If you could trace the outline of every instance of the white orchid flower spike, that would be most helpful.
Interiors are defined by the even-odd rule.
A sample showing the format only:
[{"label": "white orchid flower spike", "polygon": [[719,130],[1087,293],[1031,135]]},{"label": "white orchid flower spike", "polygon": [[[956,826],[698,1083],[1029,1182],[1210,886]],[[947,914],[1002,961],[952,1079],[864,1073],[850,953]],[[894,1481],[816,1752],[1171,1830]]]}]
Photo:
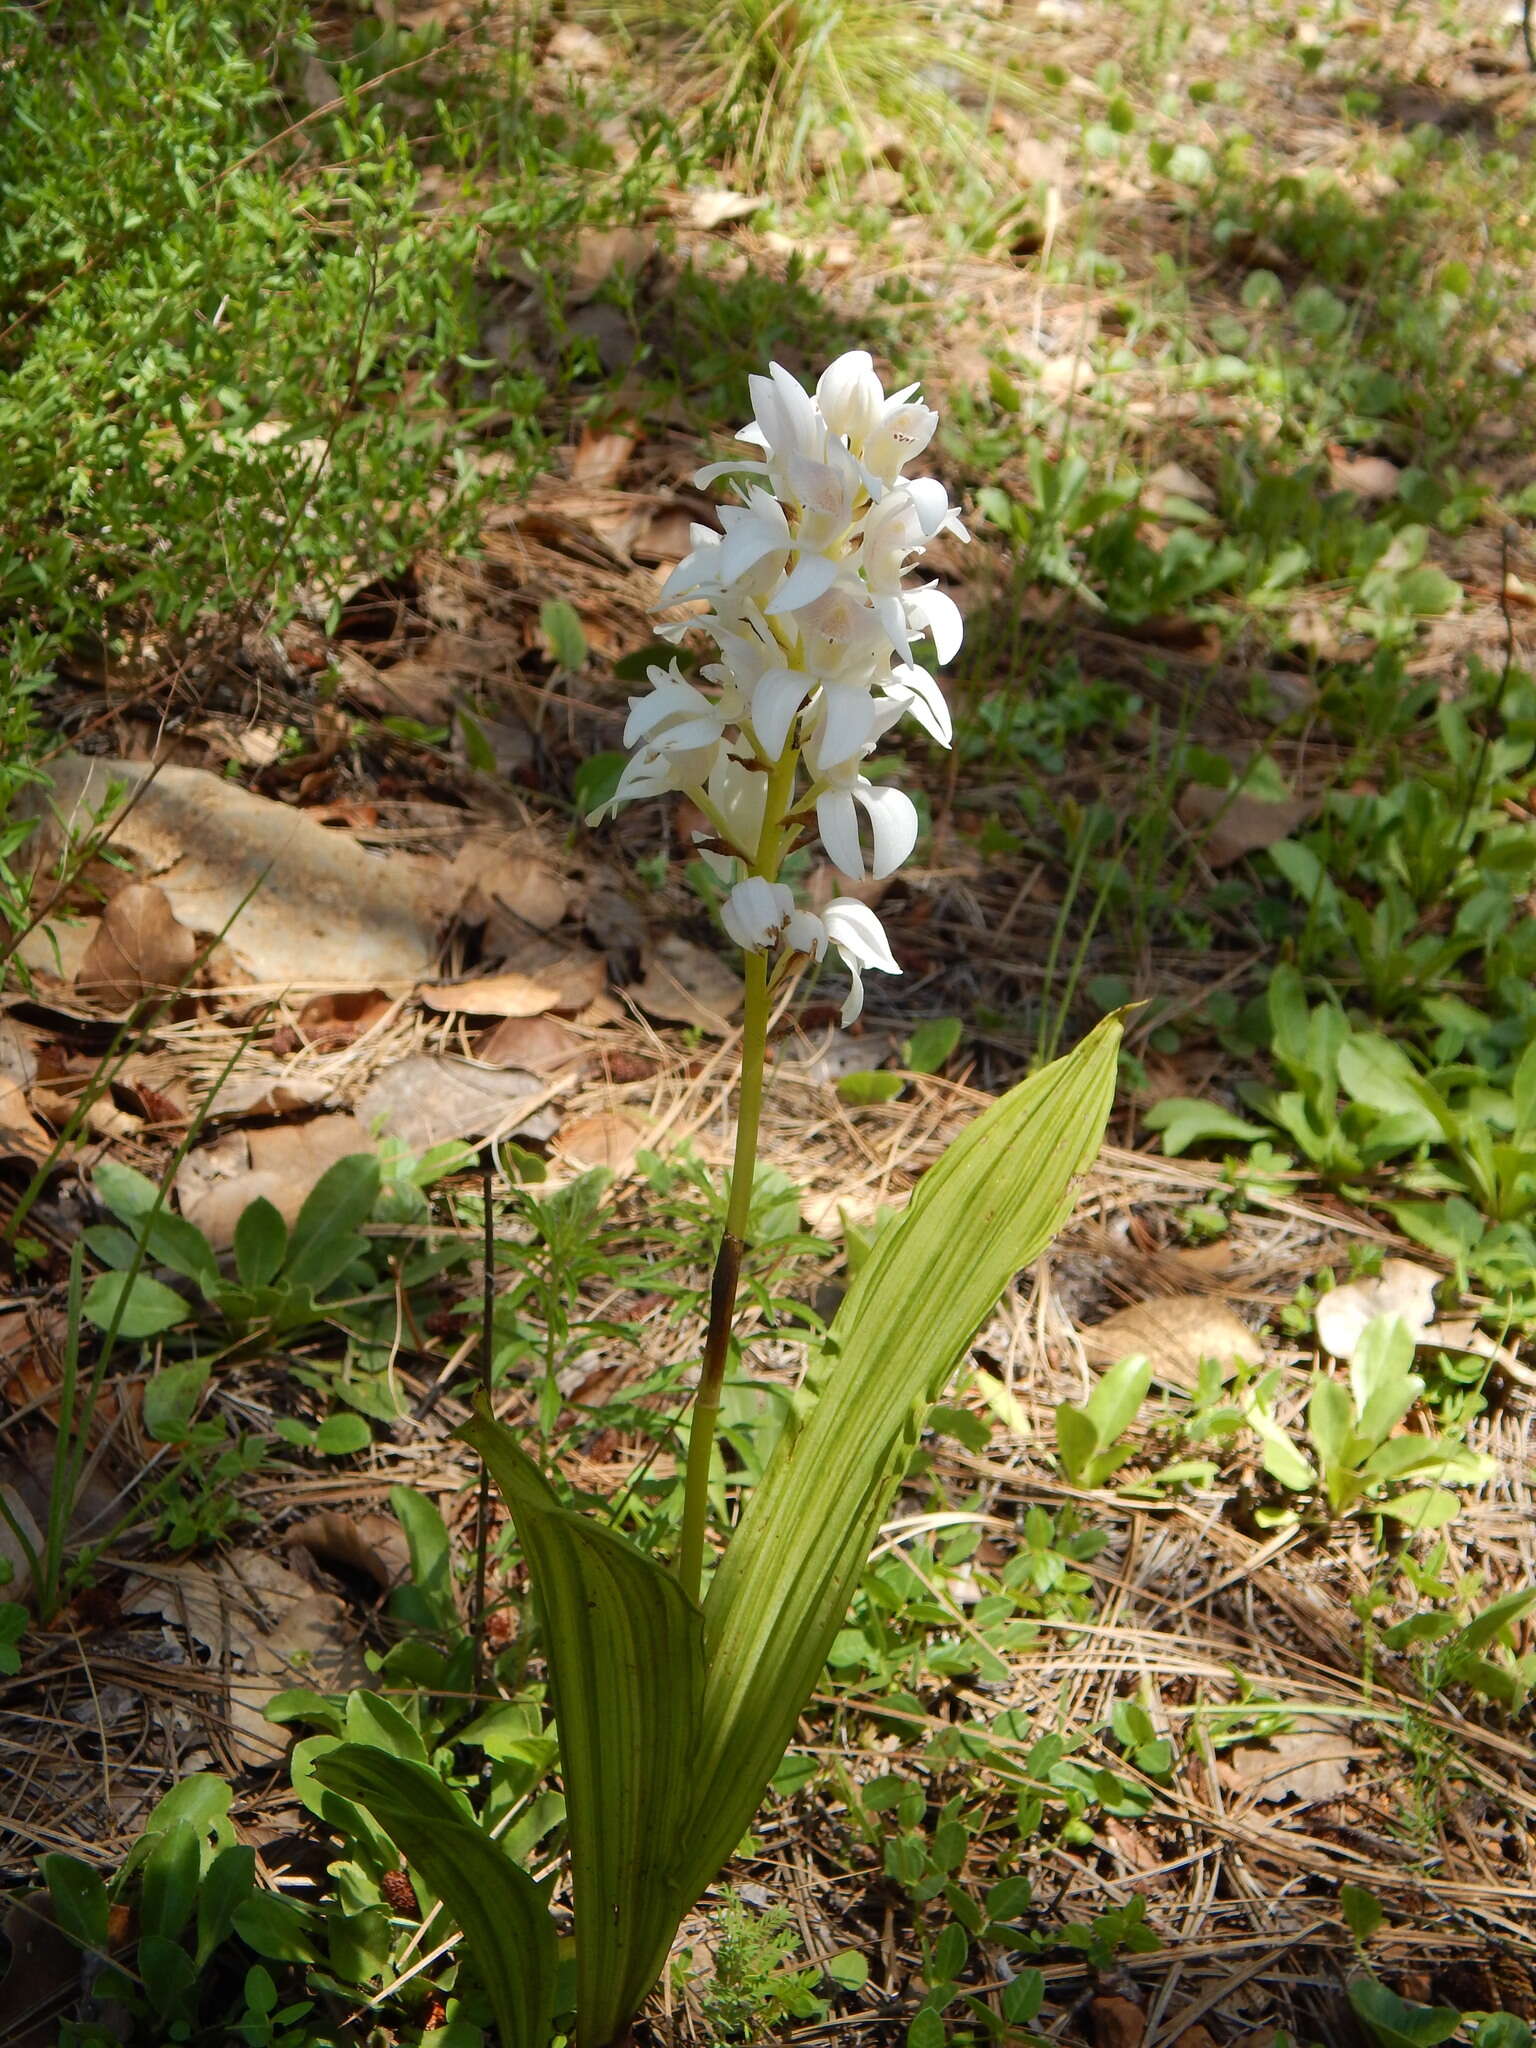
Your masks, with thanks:
[{"label": "white orchid flower spike", "polygon": [[659,603],[702,602],[704,611],[660,631],[677,644],[696,631],[715,644],[716,657],[686,674],[681,660],[649,670],[649,691],[632,699],[624,744],[634,751],[600,816],[631,800],[680,791],[704,814],[699,850],[728,888],[720,914],[727,935],[747,953],[748,1029],[757,1030],[774,979],[835,952],[851,979],[844,1023],[862,1009],[866,972],[900,972],[880,920],[853,896],[834,899],[818,916],[800,908],[780,872],[785,856],[814,825],[831,865],[851,880],[888,878],[910,858],[919,836],[917,807],[871,760],[883,736],[907,716],[940,747],[953,740],[949,709],[921,650],[942,665],[959,649],[964,623],[954,599],[935,582],[912,583],[910,572],[939,534],[968,538],[942,482],[902,473],[932,442],[939,418],[912,385],[887,394],[868,352],[855,349],[827,366],[811,394],[780,364],[748,380],[755,415],[738,437],[752,453],[709,465],[696,474],[700,487],[731,477],[739,500],[721,508],[720,529],[695,524],[689,553],[663,584]]}]

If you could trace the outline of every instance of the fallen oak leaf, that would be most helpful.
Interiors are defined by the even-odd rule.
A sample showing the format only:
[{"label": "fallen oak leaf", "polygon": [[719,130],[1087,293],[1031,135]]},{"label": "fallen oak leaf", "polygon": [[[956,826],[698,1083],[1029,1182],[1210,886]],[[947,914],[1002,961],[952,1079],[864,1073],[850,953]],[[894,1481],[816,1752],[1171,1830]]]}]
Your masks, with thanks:
[{"label": "fallen oak leaf", "polygon": [[424,984],[417,992],[424,1006],[436,1012],[486,1017],[517,1018],[536,1016],[562,1005],[561,989],[522,973],[506,972],[456,984]]},{"label": "fallen oak leaf", "polygon": [[1243,857],[1289,838],[1310,813],[1312,806],[1304,800],[1269,802],[1245,793],[1236,794],[1198,783],[1187,785],[1178,798],[1176,811],[1181,823],[1201,835],[1200,850],[1212,868],[1228,866]]},{"label": "fallen oak leaf", "polygon": [[153,883],[129,882],[109,899],[97,929],[80,963],[75,984],[77,991],[114,1011],[128,1011],[148,995],[173,991],[184,984],[196,961],[198,949],[195,935],[177,921],[165,893]]}]

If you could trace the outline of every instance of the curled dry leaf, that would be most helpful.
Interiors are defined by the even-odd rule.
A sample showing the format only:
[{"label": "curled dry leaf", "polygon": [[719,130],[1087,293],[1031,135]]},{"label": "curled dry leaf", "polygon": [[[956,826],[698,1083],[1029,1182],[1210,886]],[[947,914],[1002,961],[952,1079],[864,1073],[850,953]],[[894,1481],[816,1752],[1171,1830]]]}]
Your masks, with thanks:
[{"label": "curled dry leaf", "polygon": [[[370,1128],[380,1127],[418,1155],[443,1142],[456,1139],[475,1142],[507,1136],[545,1137],[556,1127],[557,1117],[542,1107],[547,1085],[534,1075],[517,1069],[495,1070],[444,1057],[416,1053],[383,1070],[366,1087],[355,1103],[358,1118]],[[524,1109],[519,1106],[535,1096],[541,1099]]]},{"label": "curled dry leaf", "polygon": [[507,1017],[485,1034],[476,1049],[476,1059],[491,1067],[517,1068],[544,1077],[593,1056],[592,1041],[555,1016]]},{"label": "curled dry leaf", "polygon": [[556,993],[551,1009],[574,1017],[605,995],[608,987],[607,963],[603,955],[583,946],[566,946],[549,939],[521,944],[517,951],[522,970]]},{"label": "curled dry leaf", "polygon": [[227,1135],[186,1155],[175,1181],[181,1213],[220,1251],[231,1246],[238,1220],[250,1203],[266,1198],[291,1227],[312,1188],[330,1166],[342,1157],[375,1149],[369,1131],[348,1113],[335,1113],[306,1121]]},{"label": "curled dry leaf", "polygon": [[687,226],[707,232],[757,212],[765,203],[762,197],[722,188],[715,190],[694,191],[677,195],[677,215]]},{"label": "curled dry leaf", "polygon": [[1399,1258],[1385,1259],[1378,1275],[1348,1282],[1321,1296],[1314,1311],[1318,1341],[1332,1356],[1347,1361],[1352,1358],[1365,1329],[1373,1320],[1386,1316],[1400,1317],[1418,1339],[1434,1318],[1434,1289],[1441,1275],[1415,1261]]},{"label": "curled dry leaf", "polygon": [[1339,446],[1329,448],[1330,478],[1335,489],[1372,501],[1386,501],[1398,496],[1402,472],[1396,464],[1381,456],[1353,454]]},{"label": "curled dry leaf", "polygon": [[190,1562],[165,1566],[129,1582],[120,1601],[123,1614],[160,1615],[169,1628],[190,1637],[226,1676],[231,1741],[243,1764],[254,1766],[276,1763],[288,1749],[289,1732],[264,1720],[261,1709],[280,1691],[301,1686],[329,1693],[349,1690],[367,1682],[368,1672],[345,1604],[333,1595],[313,1590],[301,1577],[257,1550],[240,1548],[211,1566]]},{"label": "curled dry leaf", "polygon": [[495,918],[525,931],[548,932],[560,923],[569,907],[570,889],[562,875],[535,854],[486,840],[472,840],[460,849],[451,866],[454,883],[462,883],[465,892],[459,915],[468,923],[482,923]]},{"label": "curled dry leaf", "polygon": [[0,1076],[0,1158],[38,1163],[48,1155],[53,1142],[45,1128],[32,1113],[25,1090],[16,1081]]},{"label": "curled dry leaf", "polygon": [[643,1129],[635,1120],[619,1113],[605,1112],[599,1114],[575,1118],[561,1126],[552,1141],[552,1148],[561,1159],[578,1168],[606,1167],[617,1175],[625,1174],[633,1163],[644,1141]]},{"label": "curled dry leaf", "polygon": [[1290,1731],[1276,1735],[1266,1743],[1245,1743],[1228,1750],[1218,1759],[1217,1774],[1230,1791],[1246,1793],[1261,1804],[1279,1804],[1290,1798],[1304,1806],[1323,1804],[1341,1796],[1347,1788],[1350,1766],[1356,1761],[1369,1761],[1351,1740],[1347,1728],[1321,1716],[1299,1716]]},{"label": "curled dry leaf", "polygon": [[130,882],[117,891],[106,905],[97,930],[80,963],[76,978],[77,991],[112,1011],[126,1011],[147,996],[182,987],[197,959],[198,943],[193,933],[177,921],[165,893],[152,883]]},{"label": "curled dry leaf", "polygon": [[1221,868],[1290,836],[1310,814],[1311,806],[1305,801],[1268,802],[1246,794],[1236,795],[1201,784],[1190,784],[1181,792],[1176,806],[1179,821],[1198,835],[1205,859],[1213,868]]},{"label": "curled dry leaf", "polygon": [[626,991],[642,1010],[655,1017],[692,1026],[723,1036],[744,998],[740,980],[714,952],[672,933],[659,939],[645,958],[643,980]]},{"label": "curled dry leaf", "polygon": [[1153,1298],[1130,1305],[1080,1334],[1089,1359],[1108,1364],[1138,1353],[1149,1358],[1158,1377],[1182,1385],[1194,1385],[1202,1359],[1213,1358],[1229,1368],[1237,1361],[1257,1365],[1264,1361],[1263,1345],[1231,1308],[1207,1295],[1185,1294]]},{"label": "curled dry leaf", "polygon": [[570,454],[569,473],[573,482],[596,486],[613,486],[618,483],[636,444],[636,433],[612,430],[597,432],[589,425],[584,427],[579,442]]},{"label": "curled dry leaf", "polygon": [[312,998],[303,1005],[297,1016],[297,1031],[304,1044],[315,1049],[332,1050],[353,1043],[388,1016],[393,1000],[380,989],[323,994]]},{"label": "curled dry leaf", "polygon": [[284,1532],[283,1543],[300,1547],[321,1562],[338,1564],[358,1571],[386,1591],[403,1581],[409,1570],[409,1549],[403,1530],[395,1517],[371,1511],[357,1516],[329,1508],[308,1516]]},{"label": "curled dry leaf", "polygon": [[560,989],[521,973],[507,972],[457,984],[426,984],[417,992],[424,1006],[436,1012],[484,1017],[521,1018],[536,1016],[555,1008],[561,999]]}]

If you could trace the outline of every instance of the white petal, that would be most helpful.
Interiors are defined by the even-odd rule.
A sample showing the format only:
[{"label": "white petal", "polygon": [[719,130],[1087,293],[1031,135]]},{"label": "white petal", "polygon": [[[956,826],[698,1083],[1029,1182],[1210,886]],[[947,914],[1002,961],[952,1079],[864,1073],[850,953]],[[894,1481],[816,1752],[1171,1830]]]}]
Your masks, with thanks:
[{"label": "white petal", "polygon": [[856,444],[861,442],[877,418],[884,401],[884,393],[869,352],[854,349],[833,361],[822,374],[816,386],[816,401],[832,432]]},{"label": "white petal", "polygon": [[763,772],[751,770],[722,751],[708,779],[707,794],[725,826],[728,840],[747,860],[756,858],[761,838],[766,805],[768,777]]},{"label": "white petal", "polygon": [[829,683],[825,687],[816,748],[816,771],[821,774],[842,763],[862,757],[864,750],[878,734],[879,719],[876,705],[869,691],[856,685]]},{"label": "white petal", "polygon": [[768,672],[753,689],[751,710],[753,731],[764,753],[775,760],[783,754],[793,720],[816,684],[815,679],[801,672],[780,668]]},{"label": "white petal", "polygon": [[944,485],[935,478],[925,477],[910,480],[905,488],[916,513],[924,536],[930,538],[940,531],[951,514],[951,507]]},{"label": "white petal", "polygon": [[926,406],[894,397],[887,401],[880,419],[867,437],[863,451],[863,462],[888,484],[892,484],[906,463],[912,460],[929,445],[937,426],[938,414]]},{"label": "white petal", "polygon": [[778,516],[777,522],[772,518],[742,511],[732,524],[719,550],[718,577],[722,584],[729,585],[736,582],[766,557],[790,547],[790,536],[782,512],[770,499]]},{"label": "white petal", "polygon": [[856,880],[864,880],[865,870],[853,797],[846,790],[825,791],[817,800],[816,811],[819,831],[827,855],[840,872]]},{"label": "white petal", "polygon": [[949,708],[938,683],[925,669],[915,665],[901,665],[893,670],[885,685],[888,694],[902,702],[905,710],[941,745],[947,747],[952,744],[953,730]]},{"label": "white petal", "polygon": [[963,619],[958,607],[946,593],[935,586],[925,586],[906,599],[906,614],[909,622],[917,631],[931,634],[940,664],[949,662],[958,651],[963,639]]},{"label": "white petal", "polygon": [[696,488],[703,489],[727,475],[767,475],[767,464],[748,458],[734,458],[720,461],[706,465],[694,473],[692,481]]},{"label": "white petal", "polygon": [[861,1013],[864,1006],[864,987],[861,973],[856,962],[845,958],[845,965],[850,977],[850,991],[840,1013],[840,1024],[845,1029],[853,1023]]},{"label": "white petal", "polygon": [[839,897],[830,902],[823,913],[823,920],[829,940],[847,960],[885,972],[897,973],[901,970],[891,951],[883,926],[873,911],[855,898]]},{"label": "white petal", "polygon": [[894,787],[860,781],[854,785],[853,795],[870,817],[872,833],[872,872],[875,879],[881,879],[893,873],[910,855],[916,844],[919,827],[918,813],[910,798]]},{"label": "white petal", "polygon": [[840,566],[838,561],[822,554],[803,554],[775,597],[765,608],[769,616],[779,615],[813,602],[825,594],[837,580]]},{"label": "white petal", "polygon": [[902,663],[909,662],[912,650],[905,602],[899,595],[875,596],[873,607],[892,650]]},{"label": "white petal", "polygon": [[721,906],[721,921],[728,935],[746,951],[764,951],[772,946],[794,912],[793,892],[785,885],[772,883],[762,877],[750,877],[736,885]]},{"label": "white petal", "polygon": [[823,920],[808,911],[797,909],[787,922],[783,936],[784,945],[789,951],[807,955],[817,960],[824,958],[829,939]]}]

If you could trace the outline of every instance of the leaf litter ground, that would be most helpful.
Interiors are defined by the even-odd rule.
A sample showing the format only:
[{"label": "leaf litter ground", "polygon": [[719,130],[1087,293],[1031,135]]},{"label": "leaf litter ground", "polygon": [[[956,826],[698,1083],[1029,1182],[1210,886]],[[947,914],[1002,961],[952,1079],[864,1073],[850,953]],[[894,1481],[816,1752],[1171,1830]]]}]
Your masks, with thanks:
[{"label": "leaf litter ground", "polygon": [[[691,1149],[717,1175],[728,1159],[735,984],[698,899],[676,881],[687,834],[643,813],[597,839],[573,829],[566,791],[579,761],[618,742],[625,692],[611,665],[647,641],[655,589],[704,508],[686,479],[706,448],[686,425],[585,432],[527,502],[505,507],[474,562],[426,558],[399,584],[359,586],[329,638],[310,624],[134,678],[131,690],[65,677],[51,711],[84,750],[58,768],[75,797],[105,773],[137,785],[113,866],[97,861],[32,933],[0,1026],[0,1131],[13,1190],[72,1117],[79,1125],[25,1226],[45,1250],[0,1317],[1,1485],[35,1524],[45,1515],[61,1346],[59,1256],[92,1212],[81,1175],[108,1156],[158,1178],[195,1125],[174,1186],[217,1247],[258,1191],[291,1220],[326,1166],[392,1132],[409,1150],[504,1137],[545,1157],[556,1185],[595,1163],[615,1170],[609,1227],[642,1233],[649,1196],[636,1155]],[[735,1882],[756,1903],[783,1902],[812,1965],[854,1948],[870,1960],[866,1984],[792,2038],[901,2041],[928,1967],[910,1890],[892,1877],[858,1790],[891,1775],[920,1781],[929,1817],[960,1796],[972,1824],[952,1881],[977,1894],[997,1878],[1003,1814],[1035,1733],[1075,1737],[1074,1762],[1132,1787],[1081,1834],[1054,1824],[1010,1854],[1034,1887],[1010,1969],[1038,1960],[1051,2032],[1107,2048],[1349,2037],[1339,1991],[1353,1964],[1339,1887],[1366,1886],[1387,1909],[1370,1961],[1407,1998],[1536,2016],[1529,1725],[1438,1692],[1362,1618],[1382,1563],[1368,1522],[1266,1529],[1274,1488],[1239,1457],[1181,1488],[1136,1490],[1159,1466],[1149,1416],[1112,1491],[1064,1485],[1052,1452],[1055,1403],[1083,1399],[1098,1365],[1144,1350],[1160,1396],[1187,1394],[1202,1358],[1245,1355],[1282,1370],[1281,1420],[1296,1424],[1311,1350],[1283,1320],[1300,1289],[1362,1247],[1424,1259],[1381,1219],[1299,1177],[1258,1184],[1211,1243],[1188,1224],[1226,1191],[1221,1171],[1140,1151],[1130,1102],[1068,1230],[979,1339],[978,1366],[881,1543],[929,1581],[935,1614],[890,1670],[852,1648],[803,1724],[800,1781],[767,1811]],[[765,1156],[799,1190],[804,1224],[830,1239],[900,1198],[972,1107],[1018,1074],[1062,987],[1052,934],[1161,1002],[1159,1023],[1261,978],[1265,963],[1214,894],[1220,873],[1286,821],[1165,810],[1152,866],[1213,900],[1214,945],[1088,928],[1061,867],[977,849],[996,804],[981,708],[999,684],[1071,654],[1088,674],[1130,683],[1148,706],[1103,745],[1069,734],[1051,778],[1059,805],[1104,800],[1134,818],[1168,719],[1217,755],[1266,745],[1303,805],[1333,785],[1347,752],[1320,726],[1277,739],[1245,710],[1246,650],[1194,620],[1114,630],[1052,589],[1020,589],[1002,550],[988,541],[946,562],[982,649],[961,701],[955,760],[932,765],[930,866],[882,904],[908,972],[850,1039],[822,989],[805,989],[780,1020]],[[150,1545],[133,1522],[2,1696],[7,1880],[25,1886],[35,1854],[62,1847],[115,1867],[159,1792],[188,1769],[224,1770],[272,1882],[313,1886],[326,1860],[275,1767],[261,1703],[288,1684],[353,1683],[405,1554],[387,1496],[402,1481],[436,1498],[467,1549],[473,1472],[448,1433],[464,1417],[477,1273],[468,1262],[423,1328],[404,1289],[371,1448],[343,1464],[277,1459],[235,1481],[245,1518],[187,1556]],[[680,1364],[698,1347],[698,1317],[665,1319],[637,1275],[582,1304],[605,1333],[561,1364],[581,1488],[605,1495],[666,1464],[623,1399],[656,1358]],[[1447,1531],[1446,1576],[1480,1570],[1488,1597],[1532,1583],[1528,1367],[1511,1347],[1469,1436],[1498,1466]],[[1074,370],[1103,298],[1046,291],[1018,261],[975,261],[934,382],[960,384],[997,328],[1038,332],[1059,434],[1096,404]],[[966,1650],[977,1607],[1037,1510],[1098,1532],[1077,1608],[1042,1611],[1005,1655],[929,1657],[918,1638]],[[321,1420],[338,1342],[310,1332],[296,1348],[221,1363],[209,1400],[241,1431]],[[1469,654],[1532,638],[1497,549],[1473,529],[1449,558],[1468,601],[1419,643],[1412,667],[1452,681]],[[108,1528],[168,1452],[143,1429],[143,1374],[118,1374],[98,1409],[76,1533]],[[1148,373],[1122,413],[1179,496],[1190,493],[1222,429],[1220,404],[1186,408]],[[948,1014],[968,1019],[959,1057],[884,1102],[850,1102],[838,1080],[893,1064],[917,1023]],[[1468,95],[1456,42],[1411,22],[1395,55],[1442,120]],[[701,1969],[668,1987],[647,2026],[660,2042],[707,2039],[709,1922],[688,1929]],[[1193,1039],[1161,1054],[1142,1025],[1147,1101],[1218,1082],[1223,1054]],[[1111,1956],[1053,1937],[1141,1898],[1157,1948]],[[1127,190],[1112,232],[1135,275],[1178,239],[1168,216]],[[784,262],[739,216],[713,216],[708,255],[726,269]],[[1117,1703],[1143,1701],[1170,1757],[1149,1773],[1112,1733]],[[890,248],[838,265],[834,306],[854,326]],[[798,1354],[759,1311],[748,1354],[764,1377],[792,1378]],[[563,667],[547,626],[552,598],[574,609],[589,658]],[[909,273],[956,276],[910,216]],[[1345,151],[1339,128],[1314,108],[1300,149]],[[1338,454],[1344,485],[1369,498],[1390,480]],[[970,1556],[948,1559],[935,1538],[962,1525],[979,1535]],[[1085,67],[1102,52],[1068,24],[1062,54]],[[797,1280],[825,1306],[837,1284],[805,1261]],[[1308,688],[1302,660],[1273,674],[1283,700]],[[1490,69],[1476,90],[1500,105],[1519,87]],[[507,1416],[533,1415],[533,1387],[504,1397]],[[1289,118],[1278,84],[1253,121]],[[470,1234],[451,1203],[433,1229]]]}]

